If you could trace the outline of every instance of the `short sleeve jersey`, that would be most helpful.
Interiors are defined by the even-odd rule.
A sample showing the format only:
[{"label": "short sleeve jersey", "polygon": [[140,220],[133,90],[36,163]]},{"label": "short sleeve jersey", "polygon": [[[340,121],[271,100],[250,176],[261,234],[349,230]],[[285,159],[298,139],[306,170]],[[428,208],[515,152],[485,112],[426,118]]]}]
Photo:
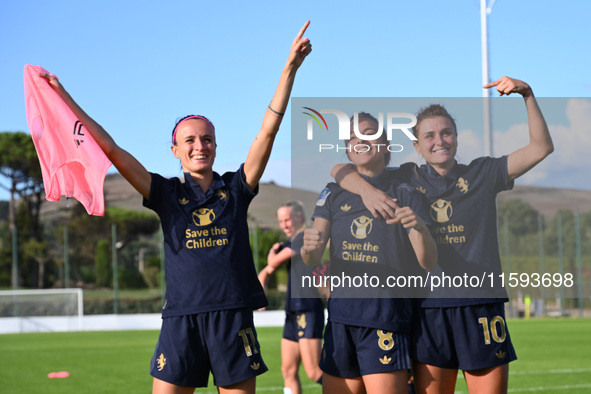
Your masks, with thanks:
[{"label": "short sleeve jersey", "polygon": [[[438,246],[438,267],[432,274],[443,273],[450,276],[476,275],[480,278],[500,274],[502,270],[500,262],[497,228],[496,196],[499,192],[513,188],[513,181],[508,181],[507,156],[498,158],[482,157],[474,160],[468,165],[458,164],[444,176],[439,175],[428,163],[419,167],[412,163],[407,163],[397,169],[405,175],[400,175],[426,196],[430,205],[430,216],[432,220],[432,234]],[[452,285],[448,287],[438,287],[420,304],[424,307],[465,306],[507,301],[506,291],[501,288],[490,288],[478,295],[478,288],[465,288]]]},{"label": "short sleeve jersey", "polygon": [[[413,300],[409,298],[391,296],[385,283],[389,276],[407,275],[411,273],[420,274],[424,273],[418,262],[408,236],[408,231],[401,224],[389,225],[383,220],[374,219],[370,212],[366,209],[360,197],[343,189],[332,182],[322,192],[316,204],[314,218],[323,218],[331,223],[330,243],[331,277],[351,278],[353,282],[362,280],[363,276],[367,274],[366,278],[379,277],[380,284],[374,287],[376,281],[371,285],[357,288],[339,287],[331,289],[331,296],[328,304],[329,320],[338,323],[379,329],[402,333],[409,332],[412,315]],[[429,224],[427,206],[424,197],[407,184],[401,184],[392,177],[390,172],[367,180],[372,184],[398,200],[399,206],[409,206]]]},{"label": "short sleeve jersey", "polygon": [[166,266],[166,296],[162,314],[166,317],[240,308],[256,309],[267,305],[267,300],[258,279],[249,242],[249,234],[247,222],[247,209],[258,190],[251,191],[245,181],[242,165],[237,172],[227,172],[221,176],[214,172],[214,181],[206,193],[194,182],[189,174],[185,173],[184,179],[174,178],[168,179],[153,173],[149,199],[144,201],[145,206],[155,211],[160,218],[163,231]]},{"label": "short sleeve jersey", "polygon": [[301,258],[299,252],[303,244],[303,231],[294,236],[291,241],[286,242],[286,247],[290,247],[292,251],[292,256],[287,265],[288,275],[288,285],[285,310],[289,313],[294,312],[294,313],[303,312],[324,310],[324,305],[317,288],[308,286],[302,286],[301,281],[303,277],[311,277],[314,275],[313,268],[305,264]]}]

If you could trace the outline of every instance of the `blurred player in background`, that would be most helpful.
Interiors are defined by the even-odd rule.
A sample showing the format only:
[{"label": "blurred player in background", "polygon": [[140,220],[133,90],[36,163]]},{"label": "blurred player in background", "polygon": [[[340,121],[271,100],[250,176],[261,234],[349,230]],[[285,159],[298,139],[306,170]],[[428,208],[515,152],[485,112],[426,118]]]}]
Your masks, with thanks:
[{"label": "blurred player in background", "polygon": [[287,265],[288,275],[288,285],[285,308],[286,314],[283,336],[281,343],[282,372],[285,386],[284,394],[300,394],[302,390],[299,375],[299,368],[302,363],[308,377],[315,382],[322,383],[322,371],[319,366],[321,348],[324,325],[324,304],[317,288],[300,289],[295,291],[305,291],[305,297],[294,297],[293,280],[304,275],[314,275],[313,269],[304,264],[299,255],[299,250],[302,244],[303,232],[307,226],[305,210],[303,204],[297,201],[290,201],[281,205],[277,211],[277,217],[281,228],[285,234],[289,238],[286,242],[274,244],[268,254],[267,265],[259,274],[259,279],[264,288],[270,275],[283,265]]}]

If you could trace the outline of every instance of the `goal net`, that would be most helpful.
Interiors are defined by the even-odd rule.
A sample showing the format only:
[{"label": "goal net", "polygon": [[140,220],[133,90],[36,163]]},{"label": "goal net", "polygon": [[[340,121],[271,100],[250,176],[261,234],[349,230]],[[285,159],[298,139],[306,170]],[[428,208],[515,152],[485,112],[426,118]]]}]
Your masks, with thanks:
[{"label": "goal net", "polygon": [[0,291],[0,318],[13,324],[19,324],[19,332],[40,331],[74,331],[83,329],[83,289],[49,289],[27,290],[12,290]]}]

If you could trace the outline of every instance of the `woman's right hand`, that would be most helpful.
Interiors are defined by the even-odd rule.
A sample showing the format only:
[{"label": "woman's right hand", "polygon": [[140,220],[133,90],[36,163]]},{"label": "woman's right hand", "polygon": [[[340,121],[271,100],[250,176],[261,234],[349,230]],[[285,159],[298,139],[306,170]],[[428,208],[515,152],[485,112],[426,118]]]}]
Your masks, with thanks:
[{"label": "woman's right hand", "polygon": [[398,207],[396,203],[397,200],[391,197],[383,191],[368,184],[368,187],[360,194],[362,201],[366,208],[370,211],[374,218],[378,219],[382,218],[387,220],[396,218],[395,211]]},{"label": "woman's right hand", "polygon": [[319,249],[321,242],[321,234],[319,230],[312,228],[308,228],[304,230],[303,241],[303,249],[309,253],[313,252]]},{"label": "woman's right hand", "polygon": [[53,89],[57,91],[61,89],[63,89],[63,87],[59,81],[59,80],[54,74],[50,73],[48,73],[40,72],[39,75],[40,77],[45,79]]}]

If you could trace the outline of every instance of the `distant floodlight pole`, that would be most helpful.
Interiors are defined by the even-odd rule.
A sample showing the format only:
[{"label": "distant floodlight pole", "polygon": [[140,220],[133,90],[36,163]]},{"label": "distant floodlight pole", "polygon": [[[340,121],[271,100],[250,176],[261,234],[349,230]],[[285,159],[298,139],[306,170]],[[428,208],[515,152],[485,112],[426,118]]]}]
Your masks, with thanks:
[{"label": "distant floodlight pole", "polygon": [[[483,86],[489,83],[489,67],[488,44],[488,15],[491,13],[495,0],[491,0],[490,5],[486,7],[486,0],[481,0],[480,3],[481,29],[481,47],[482,69],[482,84]],[[493,154],[492,144],[491,119],[490,93],[489,89],[483,89],[483,117],[484,139],[484,152],[485,156],[492,156]]]}]

